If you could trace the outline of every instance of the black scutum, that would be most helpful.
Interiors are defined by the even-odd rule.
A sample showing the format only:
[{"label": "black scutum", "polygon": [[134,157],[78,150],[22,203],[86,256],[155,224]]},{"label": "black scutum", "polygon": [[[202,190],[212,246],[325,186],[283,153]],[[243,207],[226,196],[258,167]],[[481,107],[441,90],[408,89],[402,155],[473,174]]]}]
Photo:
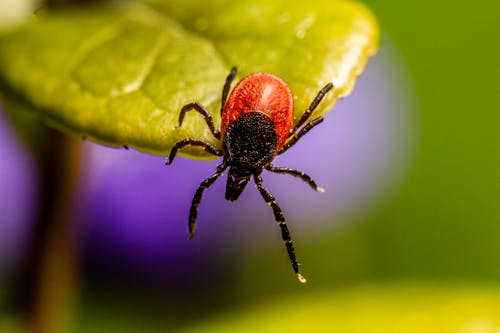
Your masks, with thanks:
[{"label": "black scutum", "polygon": [[260,112],[250,112],[242,115],[229,126],[223,138],[223,142],[227,160],[231,166],[236,166],[250,171],[256,171],[261,169],[271,162],[275,155],[277,146],[276,133],[274,125],[270,118],[265,114]]}]

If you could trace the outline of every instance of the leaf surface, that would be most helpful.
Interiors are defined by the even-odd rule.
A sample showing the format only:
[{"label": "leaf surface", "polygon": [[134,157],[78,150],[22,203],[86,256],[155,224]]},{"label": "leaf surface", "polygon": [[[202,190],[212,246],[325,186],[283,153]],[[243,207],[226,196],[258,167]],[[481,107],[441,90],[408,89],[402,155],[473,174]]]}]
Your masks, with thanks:
[{"label": "leaf surface", "polygon": [[[288,83],[295,97],[295,121],[299,118],[321,87],[331,80],[336,87],[318,108],[316,116],[327,113],[339,97],[348,95],[369,57],[377,50],[379,35],[376,19],[364,5],[350,1],[319,1],[297,2],[252,0],[208,2],[189,0],[183,2],[169,1],[129,2],[97,7],[77,8],[38,13],[32,21],[0,36],[0,86],[5,96],[15,99],[36,112],[48,124],[64,131],[112,146],[127,145],[146,152],[166,155],[174,143],[188,137],[197,137],[218,146],[200,115],[192,112],[186,116],[182,127],[177,126],[180,107],[197,100],[210,111],[217,125],[220,121],[220,97],[223,84],[231,66],[235,65],[239,68],[238,78],[253,72],[264,71],[276,74]],[[192,157],[207,157],[198,150],[188,150]]]}]

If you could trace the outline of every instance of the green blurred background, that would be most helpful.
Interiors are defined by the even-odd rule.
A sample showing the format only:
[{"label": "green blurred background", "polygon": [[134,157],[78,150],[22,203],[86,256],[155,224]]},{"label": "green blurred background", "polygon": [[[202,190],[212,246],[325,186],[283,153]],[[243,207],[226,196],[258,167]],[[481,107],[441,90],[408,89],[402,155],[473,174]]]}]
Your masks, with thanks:
[{"label": "green blurred background", "polygon": [[417,155],[411,172],[400,192],[366,225],[358,231],[367,235],[375,250],[375,276],[379,278],[394,278],[471,279],[479,281],[496,281],[500,276],[500,132],[500,106],[499,102],[500,72],[500,48],[495,37],[500,30],[499,19],[500,5],[498,1],[439,1],[375,1],[369,3],[379,17],[383,30],[394,42],[401,53],[412,77],[419,105],[420,124]]},{"label": "green blurred background", "polygon": [[[199,299],[191,294],[185,303],[202,304],[193,306],[193,313],[180,315],[168,300],[150,299],[139,291],[103,291],[98,288],[84,288],[76,316],[76,332],[161,332],[193,328],[193,332],[274,331],[285,328],[289,331],[335,332],[498,332],[500,328],[500,45],[500,1],[411,1],[382,0],[365,1],[379,18],[382,31],[381,51],[386,47],[400,57],[393,70],[402,70],[400,78],[412,91],[407,92],[414,104],[407,107],[417,113],[412,119],[416,134],[404,178],[395,185],[389,197],[367,216],[345,228],[314,238],[314,242],[301,241],[301,258],[316,281],[304,287],[292,281],[280,281],[285,264],[273,268],[273,258],[280,256],[263,249],[246,259],[241,280],[228,288],[234,295],[233,300]],[[0,324],[0,332],[16,332],[15,320]]]}]

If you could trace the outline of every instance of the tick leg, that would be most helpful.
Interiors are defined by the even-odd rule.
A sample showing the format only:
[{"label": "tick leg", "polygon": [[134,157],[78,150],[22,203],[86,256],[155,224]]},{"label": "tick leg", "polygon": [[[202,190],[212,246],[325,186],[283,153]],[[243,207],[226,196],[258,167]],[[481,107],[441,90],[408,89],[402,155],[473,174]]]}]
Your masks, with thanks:
[{"label": "tick leg", "polygon": [[223,89],[221,101],[221,107],[220,111],[221,115],[222,115],[227,99],[231,84],[235,77],[237,72],[237,68],[233,66],[231,70],[226,79]]},{"label": "tick leg", "polygon": [[189,226],[189,237],[190,241],[193,238],[196,227],[197,209],[201,201],[204,190],[211,186],[220,176],[226,167],[224,163],[217,167],[217,172],[203,181],[199,186],[196,191],[192,200],[192,203],[190,208],[189,223],[188,228]]},{"label": "tick leg", "polygon": [[314,180],[308,175],[305,173],[301,171],[285,167],[275,167],[271,165],[270,165],[266,167],[266,170],[277,173],[288,174],[301,179],[305,182],[309,184],[313,189],[319,192],[324,192],[324,189],[318,186]]},{"label": "tick leg", "polygon": [[206,151],[214,155],[219,156],[223,156],[223,151],[219,150],[212,145],[208,143],[198,139],[190,138],[188,138],[183,140],[176,143],[173,147],[166,162],[166,165],[171,165],[176,155],[178,150],[186,146],[197,146],[201,147]]},{"label": "tick leg", "polygon": [[287,249],[288,255],[292,265],[293,269],[297,276],[300,282],[305,283],[306,279],[299,273],[299,264],[296,259],[294,247],[291,238],[290,233],[286,224],[284,216],[281,209],[278,204],[276,200],[273,196],[262,184],[262,177],[259,175],[253,175],[258,189],[264,199],[268,205],[272,207],[276,222],[277,222],[281,229],[282,237]]},{"label": "tick leg", "polygon": [[187,112],[194,109],[195,110],[204,116],[206,122],[210,130],[215,137],[220,140],[220,133],[219,131],[215,129],[214,123],[211,115],[202,105],[197,102],[192,102],[194,103],[190,103],[183,106],[179,115],[179,127],[181,126],[186,112]]},{"label": "tick leg", "polygon": [[315,109],[320,103],[328,91],[332,89],[334,85],[330,82],[324,86],[318,93],[317,95],[303,114],[295,126],[291,129],[290,134],[290,136],[294,134],[298,129],[300,127],[306,122],[312,113]]},{"label": "tick leg", "polygon": [[314,127],[320,124],[324,119],[323,117],[319,117],[306,124],[305,126],[301,128],[299,132],[295,133],[294,134],[291,139],[287,142],[285,144],[282,148],[278,153],[278,154],[282,154],[283,153],[290,148],[303,136],[307,133]]}]

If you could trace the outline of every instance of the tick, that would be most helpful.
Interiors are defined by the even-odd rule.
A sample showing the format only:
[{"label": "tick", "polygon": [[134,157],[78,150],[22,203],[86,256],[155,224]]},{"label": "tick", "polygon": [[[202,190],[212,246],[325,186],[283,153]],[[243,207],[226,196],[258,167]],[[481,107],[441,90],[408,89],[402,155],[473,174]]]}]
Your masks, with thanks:
[{"label": "tick", "polygon": [[272,165],[273,159],[295,145],[301,137],[323,121],[323,116],[309,121],[311,114],[320,103],[327,92],[333,88],[333,83],[328,83],[322,88],[295,125],[293,127],[294,106],[292,93],[286,83],[277,76],[262,72],[248,75],[238,82],[228,97],[231,85],[236,75],[236,67],[233,67],[227,77],[223,88],[221,102],[221,124],[220,131],[216,129],[211,115],[202,105],[196,102],[187,104],[180,110],[179,125],[181,127],[186,111],[195,110],[203,116],[211,132],[222,144],[222,148],[218,149],[214,145],[195,138],[188,138],[178,142],[173,146],[166,164],[171,165],[178,150],[187,146],[197,146],[214,155],[223,157],[222,163],[218,165],[215,173],[201,182],[192,199],[189,217],[189,226],[190,240],[194,235],[196,226],[197,210],[202,198],[203,192],[215,182],[228,167],[225,197],[227,201],[236,201],[252,177],[260,193],[267,204],[271,206],[275,219],[281,230],[282,238],[285,244],[292,267],[300,282],[305,283],[306,279],[299,273],[299,268],[289,230],[280,206],[272,194],[264,187],[261,174],[264,169],[276,173],[287,174],[301,179],[316,191],[324,192],[310,176],[300,171],[284,167],[276,167]]}]

